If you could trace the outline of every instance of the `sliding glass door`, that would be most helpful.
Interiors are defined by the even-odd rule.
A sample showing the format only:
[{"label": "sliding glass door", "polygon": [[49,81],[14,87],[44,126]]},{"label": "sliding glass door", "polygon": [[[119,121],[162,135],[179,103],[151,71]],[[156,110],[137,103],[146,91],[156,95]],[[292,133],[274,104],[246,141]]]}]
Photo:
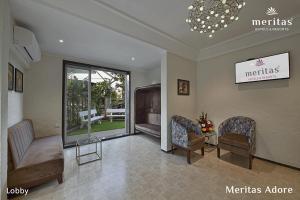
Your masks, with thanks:
[{"label": "sliding glass door", "polygon": [[90,136],[96,136],[104,139],[128,135],[130,127],[130,111],[129,107],[130,103],[129,72],[122,71],[98,67],[84,64],[65,61],[64,63],[63,114],[63,137],[65,146],[74,145],[77,140],[82,138],[86,138]]}]

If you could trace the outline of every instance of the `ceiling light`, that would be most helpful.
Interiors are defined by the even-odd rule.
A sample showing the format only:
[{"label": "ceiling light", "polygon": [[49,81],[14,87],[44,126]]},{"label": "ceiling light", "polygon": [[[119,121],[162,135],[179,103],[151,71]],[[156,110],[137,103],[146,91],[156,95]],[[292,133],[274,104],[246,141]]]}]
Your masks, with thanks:
[{"label": "ceiling light", "polygon": [[60,43],[64,43],[64,40],[60,39],[59,42]]},{"label": "ceiling light", "polygon": [[208,36],[212,34],[212,30],[215,32],[222,29],[227,27],[231,23],[239,19],[239,14],[242,9],[245,5],[245,0],[194,0],[192,4],[188,8],[188,17],[186,21],[190,26],[191,31],[194,31],[196,26],[197,32],[202,33],[208,33]]},{"label": "ceiling light", "polygon": [[135,61],[135,57],[131,57],[131,61]]}]

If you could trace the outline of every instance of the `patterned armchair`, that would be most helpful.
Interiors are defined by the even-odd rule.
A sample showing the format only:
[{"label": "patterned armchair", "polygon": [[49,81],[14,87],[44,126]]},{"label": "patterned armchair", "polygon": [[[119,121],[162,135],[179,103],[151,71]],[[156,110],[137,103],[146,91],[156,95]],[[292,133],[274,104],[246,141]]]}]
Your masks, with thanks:
[{"label": "patterned armchair", "polygon": [[171,125],[172,141],[172,153],[174,153],[174,148],[176,147],[181,148],[187,151],[187,161],[190,165],[190,157],[191,151],[194,151],[198,149],[201,149],[202,155],[204,155],[204,147],[205,137],[202,136],[198,125],[192,121],[183,117],[176,115],[172,117],[170,127]]},{"label": "patterned armchair", "polygon": [[252,163],[253,155],[255,152],[255,135],[256,123],[253,119],[246,117],[240,116],[236,116],[238,117],[233,117],[226,120],[220,124],[218,132],[219,136],[218,139],[217,154],[220,159],[220,148],[227,150],[240,155],[245,156],[249,158],[249,169],[253,168],[252,167]]}]

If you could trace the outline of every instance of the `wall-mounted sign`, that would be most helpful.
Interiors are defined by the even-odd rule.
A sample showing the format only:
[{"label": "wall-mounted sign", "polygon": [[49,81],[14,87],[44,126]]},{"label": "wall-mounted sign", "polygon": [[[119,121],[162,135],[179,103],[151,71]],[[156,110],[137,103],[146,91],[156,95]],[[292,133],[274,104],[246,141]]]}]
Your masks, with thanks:
[{"label": "wall-mounted sign", "polygon": [[275,55],[267,57],[251,60],[245,62],[237,63],[235,67],[236,75],[236,83],[239,83],[252,82],[270,80],[281,79],[285,79],[290,77],[289,70],[289,53],[282,53],[284,54]]}]

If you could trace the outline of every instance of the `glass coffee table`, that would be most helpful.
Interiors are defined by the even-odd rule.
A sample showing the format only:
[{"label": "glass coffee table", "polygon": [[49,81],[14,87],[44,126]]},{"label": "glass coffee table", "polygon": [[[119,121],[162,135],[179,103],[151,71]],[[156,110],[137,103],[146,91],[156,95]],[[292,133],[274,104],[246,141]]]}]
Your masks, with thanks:
[{"label": "glass coffee table", "polygon": [[[81,165],[96,161],[98,160],[102,160],[102,138],[94,136],[91,137],[82,139],[78,139],[76,143],[76,160],[78,165]],[[92,146],[95,145],[92,151],[84,152],[86,153],[81,154],[83,146],[84,147],[90,147]]]}]

